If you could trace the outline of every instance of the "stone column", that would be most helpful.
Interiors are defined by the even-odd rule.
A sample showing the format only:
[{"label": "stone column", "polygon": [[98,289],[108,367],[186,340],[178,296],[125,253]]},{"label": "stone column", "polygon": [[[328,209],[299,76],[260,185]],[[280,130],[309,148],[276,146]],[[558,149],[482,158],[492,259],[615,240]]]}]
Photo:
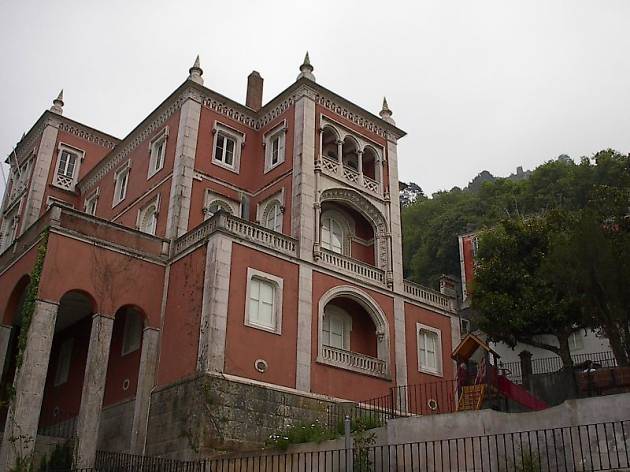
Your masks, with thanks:
[{"label": "stone column", "polygon": [[363,173],[363,160],[362,155],[363,157],[363,152],[361,151],[357,151],[357,160],[359,179],[359,185],[363,185],[364,178]]},{"label": "stone column", "polygon": [[152,389],[155,384],[156,367],[159,353],[159,340],[160,332],[157,328],[146,327],[143,332],[142,348],[138,378],[138,382],[134,406],[134,412],[131,441],[131,454],[144,454]]},{"label": "stone column", "polygon": [[55,154],[55,144],[57,140],[59,122],[59,118],[49,118],[44,130],[39,144],[26,201],[26,207],[23,214],[22,223],[18,235],[22,234],[28,227],[38,219],[42,207],[44,194],[46,190],[51,165],[56,165]]},{"label": "stone column", "polygon": [[393,290],[399,293],[404,293],[403,280],[402,245],[402,233],[400,215],[400,207],[398,186],[399,184],[397,162],[397,144],[394,137],[388,136],[387,145],[387,150],[389,169],[389,175],[390,219],[389,223],[391,236],[391,257],[390,261],[393,274]]},{"label": "stone column", "polygon": [[93,468],[95,460],[100,419],[105,386],[114,319],[100,314],[95,314],[92,318],[92,325],[83,384],[81,403],[77,421],[76,468]]},{"label": "stone column", "polygon": [[337,146],[338,166],[338,167],[337,171],[339,175],[343,176],[343,141],[339,140],[336,141]]},{"label": "stone column", "polygon": [[[394,333],[395,351],[396,373],[395,381],[397,387],[402,387],[408,385],[406,337],[405,314],[404,299],[399,296],[394,296]],[[407,408],[406,388],[398,388],[399,395],[395,395],[395,399],[398,404],[394,406],[404,412]]]},{"label": "stone column", "polygon": [[297,333],[296,386],[297,390],[308,392],[310,391],[311,370],[311,348],[312,326],[312,267],[300,263],[299,272],[298,305],[297,319],[298,323]]},{"label": "stone column", "polygon": [[299,240],[299,257],[304,260],[313,261],[313,248],[315,231],[314,224],[315,178],[314,163],[315,153],[316,117],[314,100],[305,92],[295,103],[295,124],[293,162],[292,214],[292,236]]},{"label": "stone column", "polygon": [[229,285],[231,268],[232,240],[218,231],[210,237],[207,246],[202,303],[199,340],[197,370],[201,372],[223,372],[225,361],[225,348],[228,310]]},{"label": "stone column", "polygon": [[37,299],[28,332],[26,345],[23,352],[22,363],[14,379],[15,396],[9,406],[0,455],[0,470],[10,470],[18,458],[30,458],[33,454],[49,361],[58,309],[58,304]]},{"label": "stone column", "polygon": [[7,325],[0,324],[0,378],[4,370],[5,363],[8,355],[8,351],[11,334],[12,327]]},{"label": "stone column", "polygon": [[190,209],[194,166],[201,109],[201,104],[191,95],[184,103],[181,108],[175,155],[175,160],[171,185],[171,189],[168,206],[166,237],[174,239],[187,232]]}]

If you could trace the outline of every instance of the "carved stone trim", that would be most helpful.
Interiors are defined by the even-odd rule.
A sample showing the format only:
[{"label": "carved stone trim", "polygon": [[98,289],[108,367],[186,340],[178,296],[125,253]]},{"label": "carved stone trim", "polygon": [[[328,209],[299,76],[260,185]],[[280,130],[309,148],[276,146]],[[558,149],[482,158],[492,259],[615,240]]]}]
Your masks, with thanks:
[{"label": "carved stone trim", "polygon": [[347,204],[356,209],[368,219],[375,226],[375,235],[377,250],[377,267],[386,270],[389,268],[388,245],[388,237],[387,239],[388,227],[387,220],[379,210],[367,199],[354,190],[341,188],[328,189],[323,191],[320,198],[320,202],[329,201],[339,201]]},{"label": "carved stone trim", "polygon": [[111,139],[106,138],[99,133],[94,132],[77,125],[67,123],[62,121],[59,126],[60,130],[76,136],[86,141],[94,143],[102,147],[113,149],[118,143]]},{"label": "carved stone trim", "polygon": [[176,111],[180,109],[185,100],[184,96],[180,95],[148,124],[137,130],[125,139],[89,173],[87,178],[79,182],[78,186],[82,192],[88,191],[108,173],[118,166],[131,152],[137,148],[140,143],[153,136]]}]

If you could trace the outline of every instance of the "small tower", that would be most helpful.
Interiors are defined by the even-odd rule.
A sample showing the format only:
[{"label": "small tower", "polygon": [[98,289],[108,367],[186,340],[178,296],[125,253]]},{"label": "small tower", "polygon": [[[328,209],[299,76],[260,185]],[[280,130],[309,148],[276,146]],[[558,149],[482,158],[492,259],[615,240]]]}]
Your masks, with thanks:
[{"label": "small tower", "polygon": [[314,69],[310,62],[309,54],[307,50],[303,63],[300,67],[300,73],[296,80],[303,78],[305,78],[315,82],[316,80],[315,76],[312,73]]},{"label": "small tower", "polygon": [[392,111],[389,109],[387,101],[385,97],[383,99],[382,109],[379,114],[382,119],[387,122],[393,125],[395,125],[395,121],[392,117]]},{"label": "small tower", "polygon": [[55,100],[53,100],[53,105],[50,109],[50,111],[58,114],[61,115],[63,114],[63,108],[64,104],[63,99],[63,88]]},{"label": "small tower", "polygon": [[203,75],[203,71],[200,66],[200,59],[198,54],[193,65],[189,70],[189,75],[188,79],[201,85],[204,83],[202,76]]}]

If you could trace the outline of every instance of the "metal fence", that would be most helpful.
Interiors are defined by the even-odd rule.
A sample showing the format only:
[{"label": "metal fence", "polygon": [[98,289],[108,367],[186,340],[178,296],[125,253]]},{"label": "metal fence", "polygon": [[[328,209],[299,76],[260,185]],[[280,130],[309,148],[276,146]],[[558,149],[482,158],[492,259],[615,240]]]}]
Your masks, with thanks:
[{"label": "metal fence", "polygon": [[[617,363],[612,351],[586,354],[577,354],[572,356],[574,364],[578,365],[587,361],[591,361],[605,368],[610,367],[616,367]],[[557,356],[532,360],[532,374],[541,374],[555,372],[562,369],[562,360]],[[520,362],[511,362],[505,363],[499,362],[499,367],[505,370],[506,376],[512,381],[519,384],[522,384],[522,374]]]},{"label": "metal fence", "polygon": [[356,442],[354,448],[290,453],[270,453],[242,455],[195,461],[180,461],[116,453],[98,452],[95,471],[110,472],[278,472],[282,471],[301,472],[356,472],[412,471],[443,472],[467,471],[512,472],[591,471],[624,470],[630,468],[630,420],[495,434],[390,445],[374,446]]}]

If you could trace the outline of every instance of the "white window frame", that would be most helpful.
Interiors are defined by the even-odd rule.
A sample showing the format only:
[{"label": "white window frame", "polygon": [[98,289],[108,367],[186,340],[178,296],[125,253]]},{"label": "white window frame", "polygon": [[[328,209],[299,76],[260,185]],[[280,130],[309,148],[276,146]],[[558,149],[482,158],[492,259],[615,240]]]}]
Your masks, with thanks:
[{"label": "white window frame", "polygon": [[[100,187],[96,187],[98,188],[89,196],[84,200],[84,212],[90,215],[95,216],[96,214],[100,192]],[[93,211],[87,211],[93,202]]]},{"label": "white window frame", "polygon": [[[264,173],[267,173],[285,162],[286,150],[286,137],[287,129],[286,120],[284,120],[264,135],[265,158]],[[277,162],[273,163],[273,141],[278,137],[278,158]]]},{"label": "white window frame", "polygon": [[[279,200],[274,198],[274,199],[269,200],[265,206],[265,209],[263,213],[263,218],[261,222],[261,225],[270,230],[275,232],[282,233],[283,227],[284,207]],[[273,227],[267,226],[267,220],[272,213],[273,212],[275,223]]]},{"label": "white window frame", "polygon": [[[441,377],[443,376],[443,358],[442,337],[441,332],[439,329],[419,323],[416,323],[416,338],[417,344],[416,348],[417,352],[418,371],[429,374]],[[436,368],[434,369],[422,364],[420,350],[422,342],[421,341],[421,332],[426,332],[434,334],[437,336],[436,349]]]},{"label": "white window frame", "polygon": [[[85,156],[85,151],[60,142],[57,147],[57,158],[55,166],[55,169],[52,181],[52,185],[66,191],[74,191],[78,178],[81,164]],[[71,187],[69,187],[61,183],[59,179],[59,170],[61,163],[61,155],[65,152],[76,156],[72,175],[70,176],[63,175],[72,181]]]},{"label": "white window frame", "polygon": [[[161,170],[164,166],[168,137],[168,127],[163,128],[156,136],[152,138],[149,144],[149,161],[147,179],[150,178]],[[159,153],[157,151],[162,143],[164,144]],[[156,167],[156,162],[160,164]]]},{"label": "white window frame", "polygon": [[[240,161],[242,148],[245,142],[245,135],[242,133],[226,125],[216,121],[212,131],[214,135],[212,150],[212,163],[238,174],[240,169]],[[234,143],[233,161],[231,165],[227,164],[222,160],[218,159],[216,154],[217,142],[219,136],[223,136],[233,140],[235,144]]]},{"label": "white window frame", "polygon": [[[247,272],[246,297],[244,323],[247,326],[269,332],[274,334],[281,335],[282,331],[282,313],[283,291],[283,279],[277,276],[248,267]],[[273,327],[271,327],[256,323],[255,321],[250,319],[250,295],[252,287],[252,280],[255,279],[268,283],[274,286],[274,296],[272,312],[274,317]]]},{"label": "white window frame", "polygon": [[[324,315],[322,319],[322,345],[342,350],[351,351],[351,346],[352,316],[343,309],[334,305],[328,305],[324,309]],[[343,326],[343,347],[332,346],[330,343],[330,334],[329,335],[328,344],[325,343],[326,331],[325,327],[327,318],[330,324],[330,317],[338,318]],[[330,333],[330,329],[329,328],[328,333]]]},{"label": "white window frame", "polygon": [[[125,313],[125,317],[121,350],[121,356],[124,356],[134,352],[140,349],[144,330],[144,321],[141,313],[134,310],[130,310]],[[139,324],[141,329],[136,330],[137,335],[137,339],[130,339],[131,334],[130,330],[131,318],[135,317]]]},{"label": "white window frame", "polygon": [[[140,231],[146,234],[154,235],[156,234],[158,221],[160,210],[160,195],[159,192],[156,196],[138,210],[136,225],[136,228]],[[153,232],[144,231],[143,227],[143,223],[147,215],[147,213],[151,208],[155,208],[155,227],[153,228]]]},{"label": "white window frame", "polygon": [[59,386],[67,382],[68,380],[74,346],[74,338],[69,338],[63,341],[59,349],[54,380],[54,387]]},{"label": "white window frame", "polygon": [[[320,228],[321,239],[320,243],[322,248],[335,253],[343,255],[347,252],[345,247],[346,245],[346,240],[348,236],[345,231],[344,225],[339,221],[336,215],[328,214],[322,215],[321,230]],[[340,251],[335,250],[332,246],[332,237],[329,242],[324,240],[324,227],[326,226],[326,222],[329,222],[328,227],[328,233],[332,236],[333,232],[332,225],[329,223],[334,223],[340,229],[341,233],[341,239],[340,237],[341,244]]]},{"label": "white window frame", "polygon": [[[117,170],[114,174],[114,191],[112,207],[113,208],[121,202],[125,200],[127,193],[129,182],[129,178],[130,176],[131,164],[129,160],[125,165]],[[120,185],[121,177],[126,174],[126,178],[124,187],[124,191],[122,197],[119,197],[120,191]]]}]

